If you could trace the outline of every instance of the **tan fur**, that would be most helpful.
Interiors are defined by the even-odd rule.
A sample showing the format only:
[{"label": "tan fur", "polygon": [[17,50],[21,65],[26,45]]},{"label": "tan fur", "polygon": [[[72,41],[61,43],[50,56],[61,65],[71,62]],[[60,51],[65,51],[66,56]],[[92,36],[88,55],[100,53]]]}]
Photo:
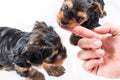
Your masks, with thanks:
[{"label": "tan fur", "polygon": [[94,5],[96,8],[97,9],[100,11],[101,15],[100,17],[103,18],[105,15],[106,17],[106,12],[102,10],[102,8],[100,4],[101,3],[95,2],[93,2],[92,5]]},{"label": "tan fur", "polygon": [[53,67],[49,66],[51,67],[44,67],[44,68],[47,72],[49,75],[58,77],[63,74],[64,74],[65,69],[63,68],[65,67],[59,66]]},{"label": "tan fur", "polygon": [[63,3],[65,4],[69,7],[68,8],[72,9],[73,7],[73,2],[72,4],[71,0],[69,0]]}]

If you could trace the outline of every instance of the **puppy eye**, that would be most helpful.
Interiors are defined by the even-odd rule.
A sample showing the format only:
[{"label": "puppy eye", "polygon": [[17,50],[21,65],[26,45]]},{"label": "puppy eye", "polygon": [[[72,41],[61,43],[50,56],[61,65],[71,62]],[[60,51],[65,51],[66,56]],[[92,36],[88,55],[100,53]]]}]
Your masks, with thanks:
[{"label": "puppy eye", "polygon": [[63,10],[68,10],[68,6],[66,4],[63,8]]},{"label": "puppy eye", "polygon": [[85,19],[83,17],[79,17],[78,15],[77,19]]},{"label": "puppy eye", "polygon": [[76,18],[78,22],[84,20],[84,17],[77,16],[79,17]]}]

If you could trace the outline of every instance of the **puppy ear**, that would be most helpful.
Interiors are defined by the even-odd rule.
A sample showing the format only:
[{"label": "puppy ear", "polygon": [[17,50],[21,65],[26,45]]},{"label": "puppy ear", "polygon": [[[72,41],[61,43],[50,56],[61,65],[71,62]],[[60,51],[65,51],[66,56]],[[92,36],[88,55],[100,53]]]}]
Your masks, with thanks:
[{"label": "puppy ear", "polygon": [[44,44],[39,47],[36,47],[36,45],[29,45],[29,47],[27,51],[28,51],[27,56],[28,60],[33,64],[39,65],[37,64],[42,64],[42,63],[44,60],[45,59],[51,55],[54,49],[52,49],[54,48],[50,46],[52,45],[46,44],[42,43]]},{"label": "puppy ear", "polygon": [[91,3],[93,11],[94,10],[98,10],[100,12],[100,16],[102,19],[105,15],[106,17],[106,13],[103,9],[101,4],[97,2],[92,2],[94,3]]},{"label": "puppy ear", "polygon": [[37,51],[40,47],[40,46],[33,44],[28,44],[26,47],[26,51]]},{"label": "puppy ear", "polygon": [[33,30],[36,30],[46,28],[48,27],[46,23],[44,22],[39,22],[37,20],[34,26]]},{"label": "puppy ear", "polygon": [[[50,50],[54,51],[53,50],[54,46],[50,43],[46,41],[41,39],[39,42],[40,43],[34,43],[36,42],[32,43],[28,43],[28,44],[25,49],[27,50],[25,51],[31,51],[29,52],[33,51],[32,52],[36,51],[40,50],[38,51],[43,52],[44,49],[45,51],[46,53],[46,51],[51,52]],[[37,42],[38,42],[38,41],[37,40]]]}]

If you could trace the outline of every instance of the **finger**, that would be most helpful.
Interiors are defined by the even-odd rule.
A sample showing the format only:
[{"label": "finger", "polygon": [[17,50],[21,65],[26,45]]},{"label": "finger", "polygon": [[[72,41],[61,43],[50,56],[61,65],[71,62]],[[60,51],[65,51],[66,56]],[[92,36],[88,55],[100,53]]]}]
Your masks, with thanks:
[{"label": "finger", "polygon": [[82,37],[91,38],[95,37],[101,39],[102,36],[96,33],[91,30],[88,29],[81,26],[77,26],[70,28],[72,27],[66,26],[61,25],[62,28],[66,30],[70,31],[75,34],[82,36]]},{"label": "finger", "polygon": [[78,58],[82,60],[87,61],[91,59],[96,59],[103,58],[104,54],[105,54],[104,50],[100,49],[95,49],[93,50],[83,50],[79,52],[77,56],[78,56]]},{"label": "finger", "polygon": [[94,38],[95,39],[91,38],[93,39],[89,38],[83,38],[78,41],[78,46],[81,48],[85,49],[86,47],[86,49],[93,48],[101,48],[102,44],[101,40]]},{"label": "finger", "polygon": [[107,23],[105,24],[100,27],[95,28],[94,31],[100,34],[104,34],[109,33],[113,35],[114,36],[120,35],[120,27],[110,23]]},{"label": "finger", "polygon": [[98,66],[102,63],[103,63],[103,59],[102,58],[100,59],[95,59],[87,61],[83,63],[83,67],[86,71],[90,72],[94,72],[92,71],[97,70]]}]

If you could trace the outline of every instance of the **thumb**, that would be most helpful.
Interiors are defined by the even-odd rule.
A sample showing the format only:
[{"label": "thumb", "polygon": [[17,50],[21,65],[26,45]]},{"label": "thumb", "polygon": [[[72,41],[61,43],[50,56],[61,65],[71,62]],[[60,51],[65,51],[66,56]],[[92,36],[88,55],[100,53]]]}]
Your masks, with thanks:
[{"label": "thumb", "polygon": [[103,25],[94,29],[94,31],[100,34],[104,34],[108,33],[112,35],[113,36],[115,36],[120,35],[120,27],[110,23],[107,23]]}]

